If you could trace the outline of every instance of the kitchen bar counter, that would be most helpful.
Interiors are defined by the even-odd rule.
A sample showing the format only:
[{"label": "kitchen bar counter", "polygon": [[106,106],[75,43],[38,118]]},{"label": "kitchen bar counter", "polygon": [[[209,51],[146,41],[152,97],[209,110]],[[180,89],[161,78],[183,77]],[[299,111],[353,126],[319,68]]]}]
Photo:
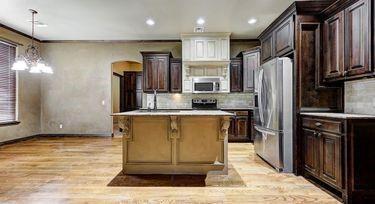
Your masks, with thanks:
[{"label": "kitchen bar counter", "polygon": [[339,113],[321,112],[303,112],[299,114],[305,116],[327,117],[328,118],[350,119],[375,119],[375,115],[354,114],[344,113]]},{"label": "kitchen bar counter", "polygon": [[143,110],[138,110],[120,113],[113,114],[113,116],[233,116],[233,114],[231,113],[219,110],[176,110],[172,109],[160,110],[147,110],[141,109]]},{"label": "kitchen bar counter", "polygon": [[150,111],[146,110],[138,110],[114,114],[112,115],[119,118],[119,126],[123,131],[123,172],[127,174],[206,174],[209,172],[215,172],[219,174],[226,174],[228,169],[228,157],[227,152],[228,134],[228,130],[230,123],[230,118],[234,114],[218,110],[155,110]]}]

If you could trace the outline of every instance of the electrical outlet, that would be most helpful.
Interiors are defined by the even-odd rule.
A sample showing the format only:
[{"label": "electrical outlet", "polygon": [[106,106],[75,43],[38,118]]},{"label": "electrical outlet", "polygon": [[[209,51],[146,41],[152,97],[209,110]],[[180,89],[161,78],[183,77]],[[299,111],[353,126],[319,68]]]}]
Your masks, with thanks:
[{"label": "electrical outlet", "polygon": [[59,127],[61,130],[63,128],[63,124],[60,124]]}]

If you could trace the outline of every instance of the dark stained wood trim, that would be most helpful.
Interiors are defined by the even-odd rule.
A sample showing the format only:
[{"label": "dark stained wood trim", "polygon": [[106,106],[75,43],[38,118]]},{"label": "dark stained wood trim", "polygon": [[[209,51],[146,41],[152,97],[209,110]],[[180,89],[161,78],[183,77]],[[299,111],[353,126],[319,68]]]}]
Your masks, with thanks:
[{"label": "dark stained wood trim", "polygon": [[[31,39],[32,37],[29,35],[17,30],[5,25],[0,23],[0,27],[15,33],[20,35]],[[41,41],[42,43],[42,41],[34,37],[34,40],[40,43]]]},{"label": "dark stained wood trim", "polygon": [[320,13],[332,4],[333,0],[318,0],[314,1],[296,1],[293,3],[278,17],[258,36],[258,40],[268,34],[268,32],[274,29],[278,24],[282,22],[291,15],[296,12],[301,15],[301,14],[308,15],[320,14]]},{"label": "dark stained wood trim", "polygon": [[17,125],[20,124],[20,121],[13,121],[9,122],[6,122],[0,123],[0,127],[5,126]]},{"label": "dark stained wood trim", "polygon": [[124,77],[122,75],[115,72],[113,72],[113,76],[114,75],[121,78],[122,77]]},{"label": "dark stained wood trim", "polygon": [[342,10],[352,4],[353,4],[359,0],[337,0],[334,2],[321,12],[320,15],[321,15],[323,19],[328,17]]},{"label": "dark stained wood trim", "polygon": [[230,42],[256,42],[260,44],[260,40],[258,39],[230,39]]}]

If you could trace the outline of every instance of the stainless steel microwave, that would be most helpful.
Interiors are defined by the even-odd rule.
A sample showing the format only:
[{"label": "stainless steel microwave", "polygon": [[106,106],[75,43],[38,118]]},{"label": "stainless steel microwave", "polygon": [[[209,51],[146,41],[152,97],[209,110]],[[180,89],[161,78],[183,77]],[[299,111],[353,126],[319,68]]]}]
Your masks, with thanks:
[{"label": "stainless steel microwave", "polygon": [[220,78],[209,78],[195,77],[197,78],[193,78],[193,93],[219,93],[220,91]]}]

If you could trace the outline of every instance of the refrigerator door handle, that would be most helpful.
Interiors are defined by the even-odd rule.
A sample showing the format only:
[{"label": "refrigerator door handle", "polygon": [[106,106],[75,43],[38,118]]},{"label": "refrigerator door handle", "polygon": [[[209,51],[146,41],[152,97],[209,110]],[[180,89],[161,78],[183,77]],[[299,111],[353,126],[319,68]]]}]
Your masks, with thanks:
[{"label": "refrigerator door handle", "polygon": [[258,89],[258,98],[259,114],[260,119],[262,126],[264,122],[263,114],[263,110],[262,97],[262,91],[263,75],[264,71],[262,68],[259,72]]},{"label": "refrigerator door handle", "polygon": [[271,131],[266,130],[258,128],[257,126],[254,126],[254,130],[255,129],[260,132],[263,133],[271,135],[276,135],[276,133]]}]

